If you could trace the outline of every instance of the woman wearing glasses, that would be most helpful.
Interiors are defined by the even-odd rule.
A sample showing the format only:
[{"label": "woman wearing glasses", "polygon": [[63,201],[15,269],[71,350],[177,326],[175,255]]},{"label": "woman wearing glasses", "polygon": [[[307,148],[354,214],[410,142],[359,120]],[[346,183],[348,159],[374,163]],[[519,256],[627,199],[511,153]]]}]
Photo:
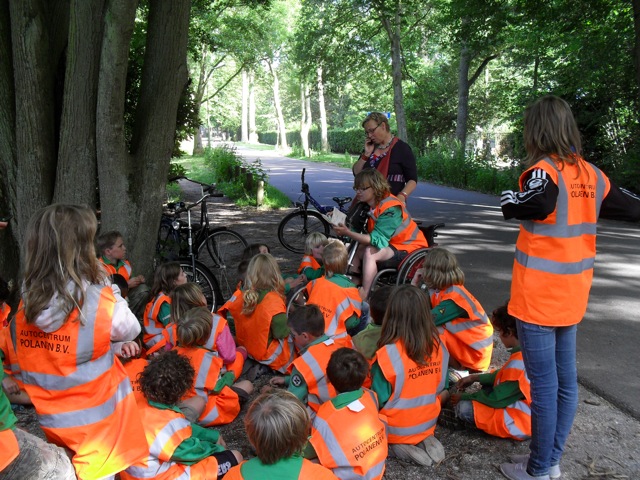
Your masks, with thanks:
[{"label": "woman wearing glasses", "polygon": [[415,157],[409,145],[392,134],[389,125],[386,115],[378,112],[372,112],[363,120],[362,125],[365,130],[365,144],[362,154],[352,168],[355,176],[363,170],[374,168],[379,171],[389,184],[392,194],[397,197],[404,204],[417,185],[417,170]]},{"label": "woman wearing glasses", "polygon": [[364,234],[352,231],[343,224],[333,227],[337,235],[351,238],[360,243],[356,256],[354,268],[358,268],[358,259],[362,264],[362,286],[360,291],[362,299],[366,299],[376,274],[378,261],[393,260],[398,264],[410,253],[419,248],[428,247],[425,237],[411,217],[402,202],[395,196],[390,193],[389,185],[380,172],[372,169],[367,169],[357,174],[354,180],[354,187],[357,202],[365,202],[369,207],[369,216]]}]

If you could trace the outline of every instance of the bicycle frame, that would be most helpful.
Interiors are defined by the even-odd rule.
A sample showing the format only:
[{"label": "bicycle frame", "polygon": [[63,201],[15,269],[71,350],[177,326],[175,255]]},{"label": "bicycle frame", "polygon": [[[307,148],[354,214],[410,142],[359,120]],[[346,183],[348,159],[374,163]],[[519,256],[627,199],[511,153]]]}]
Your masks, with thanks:
[{"label": "bicycle frame", "polygon": [[[301,209],[306,211],[309,207],[309,203],[311,203],[312,207],[319,212],[323,214],[329,213],[334,207],[330,205],[322,205],[311,195],[310,191],[309,186],[304,180],[306,168],[303,168],[301,176],[301,183],[302,181],[301,192],[305,195],[304,203],[296,202],[296,205]],[[347,213],[347,209],[344,208],[344,205],[352,201],[352,198],[346,197],[350,199],[342,204],[336,200],[337,196],[334,200],[338,205],[339,210],[343,212],[343,213]]]}]

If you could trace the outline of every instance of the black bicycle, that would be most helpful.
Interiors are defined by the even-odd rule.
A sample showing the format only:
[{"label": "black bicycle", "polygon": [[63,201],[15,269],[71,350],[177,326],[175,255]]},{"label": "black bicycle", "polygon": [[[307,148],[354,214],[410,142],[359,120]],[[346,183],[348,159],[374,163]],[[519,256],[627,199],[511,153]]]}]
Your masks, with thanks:
[{"label": "black bicycle", "polygon": [[[232,295],[238,282],[237,268],[248,243],[242,235],[224,226],[212,227],[209,222],[209,214],[207,204],[207,199],[213,196],[223,196],[215,191],[214,186],[195,181],[184,177],[180,177],[203,186],[202,196],[199,200],[191,204],[180,203],[167,205],[167,210],[163,213],[159,230],[156,250],[158,258],[162,261],[189,259],[190,251],[197,263],[206,268],[216,281],[217,288],[212,290],[210,295],[213,301],[218,307]],[[200,221],[190,224],[190,210],[200,205]],[[185,212],[188,218],[182,217]]]},{"label": "black bicycle", "polygon": [[[290,251],[300,254],[304,253],[305,240],[308,235],[314,232],[324,233],[328,238],[331,234],[330,224],[323,216],[332,211],[334,206],[321,204],[311,195],[309,186],[305,181],[305,168],[301,175],[301,189],[304,199],[293,203],[297,210],[288,214],[283,218],[278,227],[278,239],[283,246]],[[359,222],[360,227],[356,230],[360,230],[366,220],[366,212],[362,212],[360,204],[356,210],[350,211],[346,206],[352,202],[352,197],[336,197],[332,198],[341,212],[347,214],[349,223]]]}]

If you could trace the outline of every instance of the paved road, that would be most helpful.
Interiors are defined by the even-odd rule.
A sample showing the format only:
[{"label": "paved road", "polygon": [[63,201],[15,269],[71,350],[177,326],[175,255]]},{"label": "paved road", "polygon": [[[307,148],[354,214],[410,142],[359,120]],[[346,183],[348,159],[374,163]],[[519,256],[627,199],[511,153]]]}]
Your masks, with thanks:
[{"label": "paved road", "polygon": [[[640,227],[636,224],[602,221],[599,224],[598,251],[594,280],[588,311],[578,330],[578,370],[581,383],[612,402],[640,420],[640,376],[638,372],[639,354],[636,345],[640,340]],[[442,222],[447,223],[437,240],[457,255],[467,278],[466,284],[488,312],[508,299],[514,248],[518,223],[503,221],[497,197],[424,183],[420,183],[409,202],[409,209],[414,217],[431,223]],[[269,182],[295,200],[300,196],[300,173],[303,167],[307,168],[306,180],[314,197],[324,204],[332,204],[331,197],[351,195],[353,178],[349,170],[325,164],[318,164],[280,157],[273,151],[257,151],[239,147],[237,151],[249,161],[259,158],[269,173]]]}]

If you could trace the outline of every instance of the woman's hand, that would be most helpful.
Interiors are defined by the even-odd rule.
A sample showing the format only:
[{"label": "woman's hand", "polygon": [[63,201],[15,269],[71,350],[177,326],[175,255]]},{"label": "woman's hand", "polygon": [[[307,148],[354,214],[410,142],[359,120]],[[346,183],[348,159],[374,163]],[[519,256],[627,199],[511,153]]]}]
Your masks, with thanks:
[{"label": "woman's hand", "polygon": [[14,394],[16,395],[20,393],[20,388],[16,381],[10,377],[5,377],[2,381],[2,388],[9,394]]},{"label": "woman's hand", "polygon": [[344,224],[339,224],[337,225],[332,225],[333,230],[335,231],[337,236],[345,236],[350,237],[349,233],[351,233],[350,229]]}]

